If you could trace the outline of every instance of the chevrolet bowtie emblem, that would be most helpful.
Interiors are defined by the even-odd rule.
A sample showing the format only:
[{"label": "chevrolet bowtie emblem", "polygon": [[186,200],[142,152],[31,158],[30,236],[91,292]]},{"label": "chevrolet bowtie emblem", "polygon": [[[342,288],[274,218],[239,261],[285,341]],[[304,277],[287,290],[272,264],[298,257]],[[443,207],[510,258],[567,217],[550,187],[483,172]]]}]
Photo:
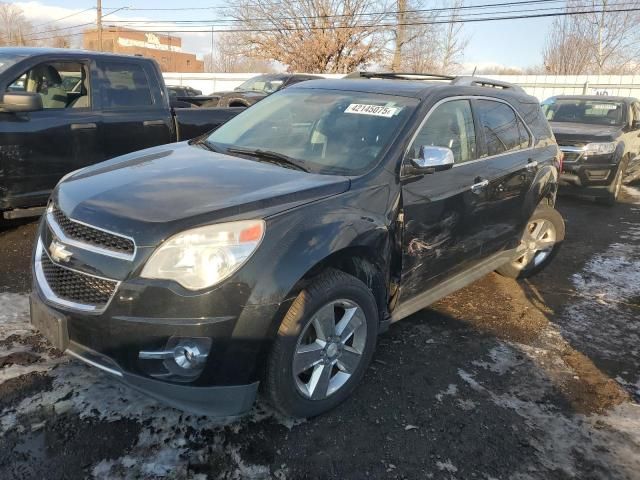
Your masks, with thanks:
[{"label": "chevrolet bowtie emblem", "polygon": [[53,240],[50,245],[48,251],[49,249],[50,258],[56,262],[68,262],[71,258],[73,254],[66,249],[64,245],[55,240]]}]

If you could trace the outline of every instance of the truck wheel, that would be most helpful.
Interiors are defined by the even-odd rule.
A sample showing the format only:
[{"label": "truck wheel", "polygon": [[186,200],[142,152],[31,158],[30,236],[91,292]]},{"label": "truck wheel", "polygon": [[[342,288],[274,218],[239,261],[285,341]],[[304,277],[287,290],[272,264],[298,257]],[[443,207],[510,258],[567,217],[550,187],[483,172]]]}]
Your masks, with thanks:
[{"label": "truck wheel", "polygon": [[614,206],[617,202],[621,189],[623,182],[623,167],[621,166],[618,171],[614,180],[610,186],[608,187],[606,195],[604,197],[598,198],[599,202],[609,206]]},{"label": "truck wheel", "polygon": [[313,283],[299,294],[282,321],[268,361],[266,376],[266,393],[272,405],[286,415],[305,418],[315,416],[334,408],[349,396],[362,378],[375,350],[378,327],[378,310],[371,290],[358,279],[341,271],[329,270],[316,279]]},{"label": "truck wheel", "polygon": [[528,223],[522,236],[518,257],[513,261],[497,269],[498,273],[504,276],[518,279],[531,277],[546,267],[553,259],[557,253],[564,239],[565,233],[565,226],[564,221],[560,213],[552,207],[545,205],[537,208]]}]

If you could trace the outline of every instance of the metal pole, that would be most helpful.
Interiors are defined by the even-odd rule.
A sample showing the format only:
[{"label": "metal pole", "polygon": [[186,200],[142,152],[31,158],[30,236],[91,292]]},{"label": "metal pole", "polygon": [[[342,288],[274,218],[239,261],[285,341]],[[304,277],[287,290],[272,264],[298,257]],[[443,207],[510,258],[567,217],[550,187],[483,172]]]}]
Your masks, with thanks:
[{"label": "metal pole", "polygon": [[98,34],[98,45],[99,51],[103,51],[103,38],[102,15],[102,4],[101,0],[97,0],[97,19],[96,19]]}]

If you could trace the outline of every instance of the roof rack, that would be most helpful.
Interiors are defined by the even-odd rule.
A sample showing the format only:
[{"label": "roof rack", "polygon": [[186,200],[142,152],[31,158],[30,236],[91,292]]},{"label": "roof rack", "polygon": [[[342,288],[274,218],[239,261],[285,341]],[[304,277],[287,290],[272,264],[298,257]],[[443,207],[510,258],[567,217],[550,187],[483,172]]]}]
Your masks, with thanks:
[{"label": "roof rack", "polygon": [[375,78],[384,79],[412,80],[437,81],[450,81],[452,85],[465,86],[475,86],[517,91],[525,93],[521,86],[510,83],[481,77],[469,76],[451,76],[439,74],[427,73],[413,73],[391,72],[374,72],[358,71],[347,75],[344,78],[352,79],[357,78],[364,78],[371,79]]},{"label": "roof rack", "polygon": [[414,80],[453,80],[457,77],[439,74],[427,73],[421,73],[409,72],[405,73],[401,72],[378,72],[356,71],[344,77],[345,78],[372,78],[391,79]]},{"label": "roof rack", "polygon": [[496,80],[481,77],[469,76],[457,76],[452,82],[452,84],[463,86],[476,86],[503,89],[507,90],[507,89],[524,92],[523,88],[518,85],[512,83]]}]

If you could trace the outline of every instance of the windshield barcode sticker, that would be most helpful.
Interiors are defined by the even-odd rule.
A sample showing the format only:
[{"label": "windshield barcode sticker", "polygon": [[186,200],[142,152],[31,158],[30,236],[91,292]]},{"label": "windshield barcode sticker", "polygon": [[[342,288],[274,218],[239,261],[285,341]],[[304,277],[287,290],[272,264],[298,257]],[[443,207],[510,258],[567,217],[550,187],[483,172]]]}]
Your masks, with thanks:
[{"label": "windshield barcode sticker", "polygon": [[367,115],[377,116],[390,118],[398,112],[401,108],[393,107],[389,107],[376,105],[360,104],[350,104],[347,108],[344,113]]}]

